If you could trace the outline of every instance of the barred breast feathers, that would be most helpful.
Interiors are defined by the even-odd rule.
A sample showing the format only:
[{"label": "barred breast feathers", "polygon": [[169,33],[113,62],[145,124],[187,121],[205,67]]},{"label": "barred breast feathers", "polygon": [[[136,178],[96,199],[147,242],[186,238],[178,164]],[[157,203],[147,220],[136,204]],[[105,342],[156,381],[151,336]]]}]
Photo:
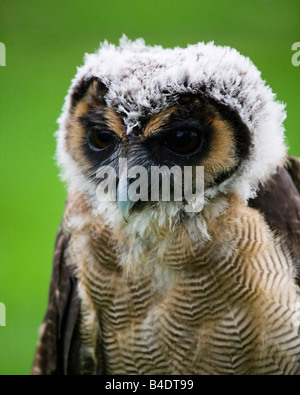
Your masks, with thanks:
[{"label": "barred breast feathers", "polygon": [[[281,240],[273,235],[263,218],[258,212],[245,206],[240,196],[231,195],[227,211],[209,223],[208,228],[211,238],[201,245],[192,242],[186,233],[186,229],[180,224],[161,240],[162,246],[151,249],[151,244],[141,245],[140,260],[135,262],[127,272],[122,265],[122,253],[128,261],[128,252],[134,250],[127,247],[132,240],[122,238],[122,232],[115,234],[106,225],[98,226],[98,220],[85,222],[85,226],[77,228],[79,220],[71,219],[73,215],[82,215],[73,207],[66,211],[65,223],[74,238],[70,253],[74,254],[72,259],[78,270],[82,297],[93,301],[91,305],[99,318],[98,308],[101,313],[101,324],[107,344],[113,345],[112,355],[123,349],[125,353],[129,352],[126,346],[135,347],[133,338],[129,343],[125,336],[144,336],[151,331],[151,338],[142,344],[156,344],[154,353],[161,362],[170,354],[173,359],[173,370],[169,373],[188,372],[187,361],[193,359],[194,372],[209,372],[213,365],[221,373],[247,373],[246,368],[254,365],[257,373],[293,373],[299,363],[300,345],[298,329],[293,323],[297,313],[296,306],[300,301],[298,288],[295,282],[295,271],[292,259]],[[233,349],[239,356],[234,365],[231,359],[222,363],[224,349],[230,338]],[[117,362],[111,361],[111,368],[118,366],[119,371],[126,374],[125,364],[120,354]],[[189,356],[185,362],[183,357],[188,350]],[[211,355],[212,360],[207,360],[207,355]],[[186,349],[179,348],[181,342]],[[161,347],[162,355],[156,350]],[[156,257],[160,247],[161,255]],[[136,289],[132,284],[140,284]],[[144,347],[143,352],[148,352]]]}]

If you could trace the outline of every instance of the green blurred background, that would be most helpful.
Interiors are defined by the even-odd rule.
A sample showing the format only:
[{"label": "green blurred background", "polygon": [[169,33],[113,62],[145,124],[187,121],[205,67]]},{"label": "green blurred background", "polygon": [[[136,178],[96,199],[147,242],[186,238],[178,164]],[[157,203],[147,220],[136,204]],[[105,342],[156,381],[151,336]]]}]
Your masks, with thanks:
[{"label": "green blurred background", "polygon": [[105,38],[116,44],[123,33],[132,39],[143,37],[148,44],[160,44],[164,46],[183,46],[201,41],[214,40],[216,44],[232,46],[251,58],[262,72],[262,76],[277,94],[279,99],[287,104],[288,117],[285,124],[290,152],[300,156],[300,114],[300,67],[294,67],[291,62],[293,42],[300,42],[300,0],[204,0],[155,0],[149,1],[127,0],[74,0],[70,1],[52,0],[0,0],[0,41],[6,44],[6,67],[0,67],[0,186],[0,302],[5,303],[7,311],[7,327],[0,327],[0,374],[29,374],[37,340],[38,332],[46,307],[55,235],[63,212],[66,193],[63,185],[59,180],[53,157],[55,150],[55,141],[53,135],[67,89],[78,65],[82,63],[84,53],[94,51]]}]

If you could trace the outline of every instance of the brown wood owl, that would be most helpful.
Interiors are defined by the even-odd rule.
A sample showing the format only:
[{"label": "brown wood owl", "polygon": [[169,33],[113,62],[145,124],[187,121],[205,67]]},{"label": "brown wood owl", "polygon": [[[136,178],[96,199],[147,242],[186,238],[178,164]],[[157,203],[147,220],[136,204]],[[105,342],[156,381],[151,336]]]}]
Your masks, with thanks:
[{"label": "brown wood owl", "polygon": [[[117,47],[104,42],[96,54],[87,55],[70,88],[59,122],[57,159],[68,188],[66,208],[57,239],[48,309],[40,333],[40,339],[33,367],[34,374],[297,374],[300,367],[300,302],[298,264],[300,257],[300,161],[288,156],[284,142],[284,107],[261,78],[259,72],[249,59],[230,48],[201,43],[184,48],[164,49],[159,46],[147,47],[142,39],[132,42],[124,36]],[[133,181],[141,178],[149,196],[153,186],[150,175],[151,168],[178,168],[182,177],[185,169],[202,167],[204,171],[201,210],[189,210],[191,202],[184,198],[177,200],[171,192],[169,201],[161,199],[120,199],[120,159],[126,160],[129,170],[138,165],[147,171],[143,177],[129,177],[123,186],[127,192]],[[113,199],[106,198],[109,194],[99,188],[105,177],[99,176],[99,168],[108,167],[115,171],[116,190]],[[198,190],[192,180],[193,197],[197,202]],[[162,191],[164,178],[159,178],[158,191]],[[179,185],[173,176],[169,187]]]}]

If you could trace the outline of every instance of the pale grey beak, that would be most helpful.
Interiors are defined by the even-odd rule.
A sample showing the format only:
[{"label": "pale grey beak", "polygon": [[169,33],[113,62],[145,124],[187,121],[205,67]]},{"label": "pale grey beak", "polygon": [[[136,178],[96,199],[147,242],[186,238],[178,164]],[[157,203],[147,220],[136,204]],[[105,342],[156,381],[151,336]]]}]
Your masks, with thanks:
[{"label": "pale grey beak", "polygon": [[130,211],[135,204],[136,204],[136,201],[132,201],[129,196],[128,190],[130,185],[127,179],[128,178],[120,178],[117,189],[117,202],[119,210],[122,216],[127,223],[130,213]]}]

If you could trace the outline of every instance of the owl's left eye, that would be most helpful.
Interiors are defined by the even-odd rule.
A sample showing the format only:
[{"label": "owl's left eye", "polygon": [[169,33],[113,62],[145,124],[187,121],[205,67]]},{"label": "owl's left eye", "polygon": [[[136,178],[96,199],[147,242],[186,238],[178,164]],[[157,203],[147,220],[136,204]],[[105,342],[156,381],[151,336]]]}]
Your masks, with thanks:
[{"label": "owl's left eye", "polygon": [[109,132],[96,128],[93,128],[89,130],[87,137],[90,148],[95,151],[100,151],[114,144],[115,140],[114,136]]},{"label": "owl's left eye", "polygon": [[202,144],[202,140],[201,139],[200,134],[193,130],[186,130],[178,130],[167,134],[163,141],[165,146],[170,150],[177,154],[182,155],[189,155],[195,152],[199,149]]}]

